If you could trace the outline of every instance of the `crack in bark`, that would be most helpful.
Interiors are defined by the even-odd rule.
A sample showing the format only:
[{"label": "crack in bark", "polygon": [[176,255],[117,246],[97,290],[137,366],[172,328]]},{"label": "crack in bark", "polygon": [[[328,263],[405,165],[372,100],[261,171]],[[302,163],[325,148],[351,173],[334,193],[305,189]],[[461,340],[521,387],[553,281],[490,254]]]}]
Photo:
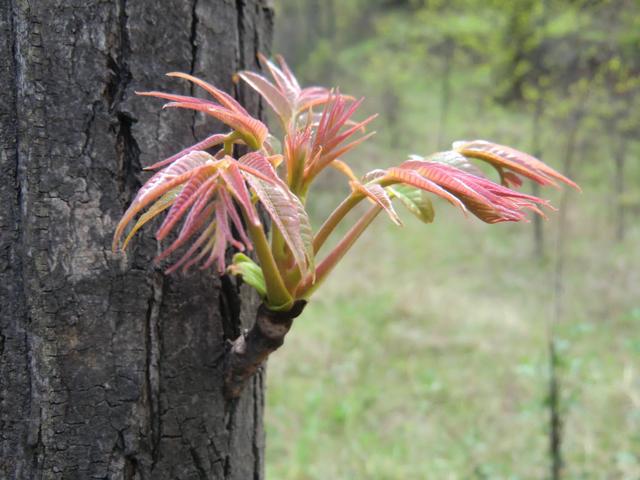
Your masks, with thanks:
[{"label": "crack in bark", "polygon": [[81,151],[82,156],[88,156],[89,146],[92,137],[91,132],[96,117],[96,113],[97,109],[101,102],[99,101],[94,101],[91,108],[91,113],[87,122],[84,132],[85,140],[82,146]]},{"label": "crack in bark", "polygon": [[202,461],[195,448],[191,447],[189,450],[195,467],[201,480],[207,480],[207,473],[202,463]]},{"label": "crack in bark", "polygon": [[117,122],[116,143],[117,173],[117,177],[119,192],[121,198],[124,204],[130,204],[141,184],[135,175],[141,170],[140,157],[140,149],[132,133],[132,124],[138,121],[127,113],[118,111],[116,115]]},{"label": "crack in bark", "polygon": [[126,90],[133,77],[128,65],[128,60],[131,50],[128,29],[127,0],[118,0],[118,43],[115,54],[115,59],[111,54],[107,58],[107,67],[111,72],[111,76],[105,88],[104,95],[108,102],[110,113],[116,111],[125,96]]},{"label": "crack in bark", "polygon": [[124,480],[135,480],[138,476],[138,463],[135,457],[131,456],[125,456],[124,459],[125,461],[123,471],[123,476]]},{"label": "crack in bark", "polygon": [[219,301],[224,337],[227,341],[237,338],[241,333],[241,322],[240,318],[241,302],[238,290],[232,279],[227,275],[223,275],[221,278]]},{"label": "crack in bark", "polygon": [[[13,72],[13,93],[11,105],[14,120],[13,127],[15,161],[13,175],[13,184],[15,188],[15,196],[11,208],[14,226],[13,237],[9,255],[11,260],[14,291],[13,305],[16,325],[22,325],[24,365],[26,377],[26,390],[23,398],[27,414],[24,464],[29,466],[35,472],[43,462],[45,445],[42,438],[41,409],[40,405],[41,395],[37,388],[38,374],[35,361],[31,319],[29,315],[29,297],[27,293],[25,269],[25,251],[26,239],[24,218],[27,214],[27,163],[28,155],[23,155],[21,149],[22,141],[21,128],[23,112],[22,107],[27,96],[24,87],[25,83],[22,68],[24,57],[18,37],[24,32],[18,28],[20,22],[17,3],[13,0],[8,2],[9,26],[11,37],[10,52],[11,50],[10,68]],[[4,335],[0,352],[4,353]],[[31,32],[25,28],[27,39]]]},{"label": "crack in bark", "polygon": [[[237,44],[238,48],[236,57],[237,65],[236,71],[239,71],[245,68],[244,43],[245,30],[244,23],[244,16],[245,0],[236,0],[237,22]],[[236,98],[242,105],[244,97],[242,93],[242,89],[240,83],[236,83],[235,88]]]},{"label": "crack in bark", "polygon": [[[191,11],[190,39],[191,49],[191,55],[190,74],[193,75],[195,71],[196,64],[198,52],[197,34],[197,30],[199,19],[197,12],[198,0],[193,0]],[[190,89],[193,96],[194,87],[193,83],[190,83]]]},{"label": "crack in bark", "polygon": [[155,271],[151,279],[152,294],[149,300],[149,305],[146,318],[146,350],[147,354],[146,365],[146,380],[147,398],[149,410],[149,419],[151,443],[152,472],[158,459],[159,448],[162,431],[162,422],[160,410],[160,359],[161,355],[160,348],[159,315],[163,297],[164,277],[160,271]]},{"label": "crack in bark", "polygon": [[[198,4],[198,0],[193,0],[191,11],[190,39],[191,51],[191,59],[189,71],[190,75],[194,75],[198,56],[197,27],[198,29],[199,19],[197,12]],[[197,140],[195,129],[196,131],[197,112],[193,112],[192,117],[191,132],[194,140]],[[193,83],[189,81],[190,95],[194,97],[194,91],[195,87]]]},{"label": "crack in bark", "polygon": [[261,431],[260,427],[262,418],[261,414],[261,410],[263,411],[264,403],[264,369],[262,372],[258,372],[254,377],[253,404],[254,408],[253,413],[254,415],[253,426],[252,450],[254,457],[254,480],[261,480],[261,461],[262,457],[261,452],[261,446],[259,440],[261,435]]},{"label": "crack in bark", "polygon": [[[138,121],[128,112],[120,108],[126,96],[128,88],[133,77],[128,64],[128,60],[131,50],[128,27],[127,0],[118,0],[118,27],[117,44],[110,47],[115,51],[107,56],[107,67],[111,74],[103,93],[112,117],[112,129],[115,133],[116,141],[117,177],[119,192],[123,204],[129,204],[141,184],[136,178],[136,174],[141,170],[140,159],[140,149],[132,133],[132,125]],[[83,147],[84,154],[89,142],[89,131],[85,131],[87,138]],[[94,111],[87,128],[90,129],[92,121],[95,117],[95,103]]]},{"label": "crack in bark", "polygon": [[227,441],[226,453],[224,457],[224,466],[223,471],[225,480],[230,479],[232,475],[231,463],[232,443],[234,432],[234,419],[237,406],[237,400],[236,399],[226,403],[227,407],[225,421],[225,429],[227,433],[228,443]]}]

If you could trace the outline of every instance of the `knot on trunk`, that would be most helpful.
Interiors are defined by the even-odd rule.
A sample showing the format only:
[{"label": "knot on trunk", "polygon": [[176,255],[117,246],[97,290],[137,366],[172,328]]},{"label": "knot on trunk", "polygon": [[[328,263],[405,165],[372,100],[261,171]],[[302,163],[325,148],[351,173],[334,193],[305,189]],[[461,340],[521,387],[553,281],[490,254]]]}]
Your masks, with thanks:
[{"label": "knot on trunk", "polygon": [[227,355],[225,378],[225,394],[227,398],[238,398],[245,384],[254,374],[271,353],[283,345],[285,337],[292,325],[294,319],[300,315],[306,305],[306,300],[297,300],[289,311],[274,311],[262,304],[257,311],[255,323],[248,332],[241,335],[232,343]]}]

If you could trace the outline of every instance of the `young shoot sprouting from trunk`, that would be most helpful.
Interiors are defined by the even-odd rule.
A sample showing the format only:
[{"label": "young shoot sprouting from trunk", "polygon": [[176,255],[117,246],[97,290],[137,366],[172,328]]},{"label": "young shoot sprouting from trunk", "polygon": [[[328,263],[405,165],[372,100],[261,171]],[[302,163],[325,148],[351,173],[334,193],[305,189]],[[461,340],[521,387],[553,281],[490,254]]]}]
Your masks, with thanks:
[{"label": "young shoot sprouting from trunk", "polygon": [[[212,96],[210,100],[158,92],[143,92],[138,94],[168,100],[163,108],[181,108],[204,112],[225,124],[230,131],[211,136],[146,169],[158,171],[142,186],[116,229],[112,248],[125,250],[133,235],[145,224],[164,213],[164,219],[155,234],[159,242],[173,234],[172,240],[157,257],[158,262],[175,257],[167,272],[186,271],[195,267],[241,276],[264,300],[251,330],[234,341],[227,354],[227,395],[237,397],[244,383],[270,354],[281,346],[294,318],[301,314],[306,303],[381,211],[396,225],[403,225],[393,203],[399,204],[427,224],[435,219],[431,196],[437,196],[488,223],[526,221],[525,210],[544,216],[543,208],[552,208],[546,200],[511,189],[522,186],[522,176],[542,185],[557,186],[558,181],[578,189],[576,184],[530,155],[505,146],[481,140],[455,142],[451,150],[424,157],[413,155],[386,169],[376,169],[359,178],[341,158],[374,134],[364,131],[375,115],[359,121],[353,119],[362,101],[322,87],[302,88],[283,59],[277,56],[277,64],[260,55],[261,62],[272,78],[243,70],[237,76],[258,92],[273,110],[282,126],[283,138],[275,139],[264,123],[250,115],[232,96],[197,78],[180,72],[168,74],[194,83]],[[338,205],[315,233],[304,206],[313,201],[312,184],[330,166],[345,175],[352,192]],[[329,251],[323,251],[324,242],[335,233],[349,212],[363,201],[371,204]],[[492,182],[473,162],[486,162],[496,169],[501,183]],[[257,210],[261,207],[271,219],[270,239]],[[228,247],[236,250],[231,266],[224,263]],[[234,145],[242,145],[249,153],[234,156]],[[126,230],[137,216],[137,220],[121,242]],[[276,145],[283,145],[283,152],[276,151]]]}]

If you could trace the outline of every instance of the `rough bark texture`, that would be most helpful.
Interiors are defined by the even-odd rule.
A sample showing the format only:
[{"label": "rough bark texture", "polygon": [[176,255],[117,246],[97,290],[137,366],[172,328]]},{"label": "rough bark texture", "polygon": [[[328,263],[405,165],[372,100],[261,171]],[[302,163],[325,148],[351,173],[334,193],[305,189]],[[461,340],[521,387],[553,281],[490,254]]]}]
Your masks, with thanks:
[{"label": "rough bark texture", "polygon": [[[110,243],[115,225],[145,176],[139,168],[169,155],[212,129],[212,123],[186,112],[161,112],[159,102],[134,97],[134,90],[165,88],[189,93],[190,86],[162,75],[173,70],[192,72],[232,91],[231,73],[242,67],[256,68],[255,52],[269,50],[273,12],[264,0],[108,0],[3,0],[0,4],[0,137],[0,479],[263,479],[263,377],[257,374],[236,402],[224,401],[222,356],[227,342],[253,321],[258,300],[230,279],[217,280],[208,274],[169,278],[150,265],[158,247],[150,234],[140,236],[126,256],[111,254]],[[259,109],[257,98],[244,90],[235,92],[254,113]]]}]

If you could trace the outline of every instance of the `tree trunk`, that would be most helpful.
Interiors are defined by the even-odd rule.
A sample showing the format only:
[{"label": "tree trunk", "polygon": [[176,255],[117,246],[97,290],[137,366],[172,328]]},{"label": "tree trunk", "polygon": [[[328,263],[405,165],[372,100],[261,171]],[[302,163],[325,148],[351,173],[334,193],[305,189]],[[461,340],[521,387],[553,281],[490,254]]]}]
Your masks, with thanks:
[{"label": "tree trunk", "polygon": [[[231,74],[241,67],[257,68],[255,53],[269,50],[273,13],[266,0],[136,0],[96,1],[7,0],[0,3],[0,167],[3,174],[0,189],[0,479],[263,479],[263,375],[255,375],[238,400],[226,401],[223,395],[223,354],[230,340],[254,320],[258,300],[247,288],[204,272],[187,277],[166,277],[151,265],[158,247],[150,232],[140,237],[126,256],[110,252],[110,242],[116,223],[145,177],[140,167],[164,158],[199,138],[213,126],[188,112],[162,112],[158,102],[133,96],[134,90],[155,89],[189,92],[189,85],[163,76],[166,71],[188,71],[233,92]],[[257,98],[243,89],[235,94],[256,114],[260,109]]]},{"label": "tree trunk", "polygon": [[618,140],[614,155],[615,168],[614,179],[614,191],[613,198],[616,199],[615,212],[615,241],[622,242],[625,236],[625,206],[624,202],[625,186],[624,176],[625,174],[625,164],[627,148],[626,139],[622,135]]},{"label": "tree trunk", "polygon": [[[534,114],[532,130],[532,153],[535,158],[542,159],[541,136],[541,121],[543,114],[543,100],[540,92],[540,98],[537,99]],[[533,224],[534,255],[537,260],[542,260],[544,256],[544,241],[543,218],[538,215],[534,215]],[[535,182],[531,182],[532,186],[532,194],[538,198],[540,195],[540,185]]]}]

